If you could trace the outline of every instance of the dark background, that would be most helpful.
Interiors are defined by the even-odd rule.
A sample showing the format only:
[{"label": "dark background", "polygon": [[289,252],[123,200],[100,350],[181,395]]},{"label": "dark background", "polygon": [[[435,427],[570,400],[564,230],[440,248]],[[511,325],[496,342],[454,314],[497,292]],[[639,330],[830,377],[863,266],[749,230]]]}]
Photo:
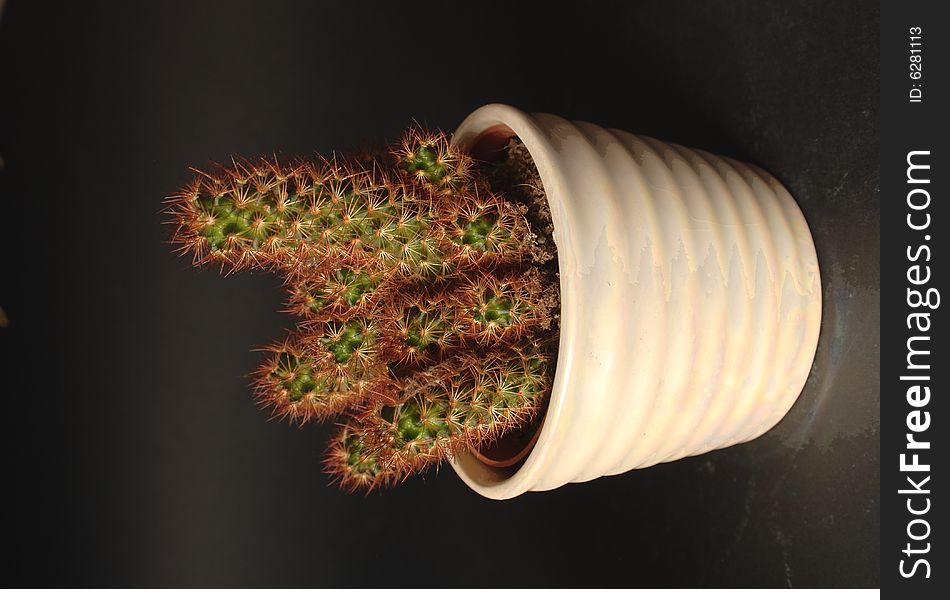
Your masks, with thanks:
[{"label": "dark background", "polygon": [[[164,2],[51,2],[11,0],[0,20],[0,198],[2,210],[0,301],[11,321],[0,336],[9,357],[3,361],[3,539],[6,586],[879,586],[879,386],[878,8],[876,2],[586,2],[561,10],[552,3],[468,3]],[[283,300],[275,277],[258,273],[230,276],[193,269],[163,242],[161,200],[189,178],[185,167],[241,155],[326,153],[393,138],[413,119],[449,131],[475,107],[494,100],[704,148],[760,164],[786,183],[812,226],[822,267],[825,313],[816,363],[803,395],[783,422],[760,440],[702,456],[500,503],[469,491],[448,468],[371,497],[344,494],[329,486],[319,464],[328,429],[270,422],[252,401],[246,377],[258,360],[251,350],[281,336],[292,321],[276,312]]]}]

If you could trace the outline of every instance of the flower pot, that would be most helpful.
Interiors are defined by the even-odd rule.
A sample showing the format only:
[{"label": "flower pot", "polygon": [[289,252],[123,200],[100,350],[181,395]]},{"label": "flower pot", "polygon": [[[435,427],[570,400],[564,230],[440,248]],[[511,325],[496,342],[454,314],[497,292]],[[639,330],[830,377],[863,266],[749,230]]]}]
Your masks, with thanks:
[{"label": "flower pot", "polygon": [[469,487],[488,498],[501,499],[624,472],[752,440],[770,429],[789,411],[805,384],[818,342],[821,312],[821,285],[814,243],[802,213],[784,186],[760,168],[716,155],[581,122],[572,122],[547,114],[527,114],[509,106],[494,104],[477,109],[456,130],[452,143],[480,158],[489,158],[515,135],[525,144],[538,169],[551,208],[559,263],[561,310],[559,350],[551,397],[534,449],[519,464],[507,467],[482,461],[473,453],[460,453],[451,464]]}]

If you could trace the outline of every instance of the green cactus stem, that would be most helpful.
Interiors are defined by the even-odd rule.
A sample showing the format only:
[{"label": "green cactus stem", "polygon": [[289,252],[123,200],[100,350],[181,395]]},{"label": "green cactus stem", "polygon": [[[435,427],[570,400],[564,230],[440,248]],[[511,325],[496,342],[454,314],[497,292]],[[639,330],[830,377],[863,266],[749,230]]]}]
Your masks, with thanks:
[{"label": "green cactus stem", "polygon": [[380,394],[393,383],[386,374],[385,365],[373,359],[378,337],[369,322],[356,320],[345,323],[330,323],[318,332],[294,336],[283,343],[267,349],[270,355],[255,374],[255,388],[260,404],[270,408],[273,415],[303,424],[311,420],[323,421],[367,399],[371,393]]},{"label": "green cactus stem", "polygon": [[460,262],[515,259],[530,248],[530,240],[522,213],[497,198],[467,201],[435,211],[430,192],[398,183],[371,180],[371,174],[356,166],[304,163],[289,168],[276,163],[241,163],[214,176],[200,172],[197,179],[169,202],[177,229],[173,239],[184,253],[192,253],[196,264],[217,263],[234,270],[261,268],[293,273],[331,264],[409,278],[437,279],[457,269]]},{"label": "green cactus stem", "polygon": [[399,478],[400,474],[418,472],[468,446],[495,439],[506,430],[521,425],[536,414],[550,385],[546,351],[530,344],[527,348],[508,349],[485,357],[471,357],[443,365],[419,376],[402,387],[403,400],[396,404],[379,402],[346,428],[346,432],[335,439],[338,448],[331,451],[328,466],[341,480],[345,488],[378,485],[374,480],[365,481],[367,465],[373,465],[379,474]]}]

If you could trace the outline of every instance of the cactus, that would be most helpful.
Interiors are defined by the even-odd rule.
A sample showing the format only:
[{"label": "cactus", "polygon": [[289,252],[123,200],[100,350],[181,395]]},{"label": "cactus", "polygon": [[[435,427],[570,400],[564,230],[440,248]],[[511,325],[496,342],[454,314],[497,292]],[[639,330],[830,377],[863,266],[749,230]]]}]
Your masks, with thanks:
[{"label": "cactus", "polygon": [[198,265],[215,264],[227,270],[263,269],[279,273],[288,288],[288,311],[299,317],[298,330],[283,342],[272,346],[254,378],[257,400],[277,416],[295,422],[341,420],[324,464],[345,489],[371,489],[401,481],[464,448],[484,445],[537,414],[550,387],[556,290],[538,268],[545,262],[523,208],[492,192],[472,159],[452,149],[445,136],[411,129],[389,153],[366,162],[355,159],[239,162],[207,172],[195,170],[195,180],[168,201],[174,227],[173,240]]}]

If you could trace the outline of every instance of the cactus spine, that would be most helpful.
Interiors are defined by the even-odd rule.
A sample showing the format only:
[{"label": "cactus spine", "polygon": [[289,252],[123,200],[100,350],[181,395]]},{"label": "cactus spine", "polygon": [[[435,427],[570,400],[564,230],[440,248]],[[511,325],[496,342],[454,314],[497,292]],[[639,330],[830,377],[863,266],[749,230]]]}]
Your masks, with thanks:
[{"label": "cactus spine", "polygon": [[451,149],[445,137],[412,130],[384,157],[365,165],[355,160],[277,162],[242,162],[207,173],[198,170],[194,181],[168,202],[175,229],[173,240],[200,265],[217,264],[230,270],[260,268],[280,273],[289,289],[289,311],[301,318],[297,332],[273,347],[254,377],[258,401],[279,416],[300,423],[344,416],[326,459],[326,468],[347,489],[372,488],[397,482],[468,445],[484,444],[536,414],[550,385],[550,339],[557,294],[536,269],[540,254],[522,208],[489,191],[470,158]]}]

